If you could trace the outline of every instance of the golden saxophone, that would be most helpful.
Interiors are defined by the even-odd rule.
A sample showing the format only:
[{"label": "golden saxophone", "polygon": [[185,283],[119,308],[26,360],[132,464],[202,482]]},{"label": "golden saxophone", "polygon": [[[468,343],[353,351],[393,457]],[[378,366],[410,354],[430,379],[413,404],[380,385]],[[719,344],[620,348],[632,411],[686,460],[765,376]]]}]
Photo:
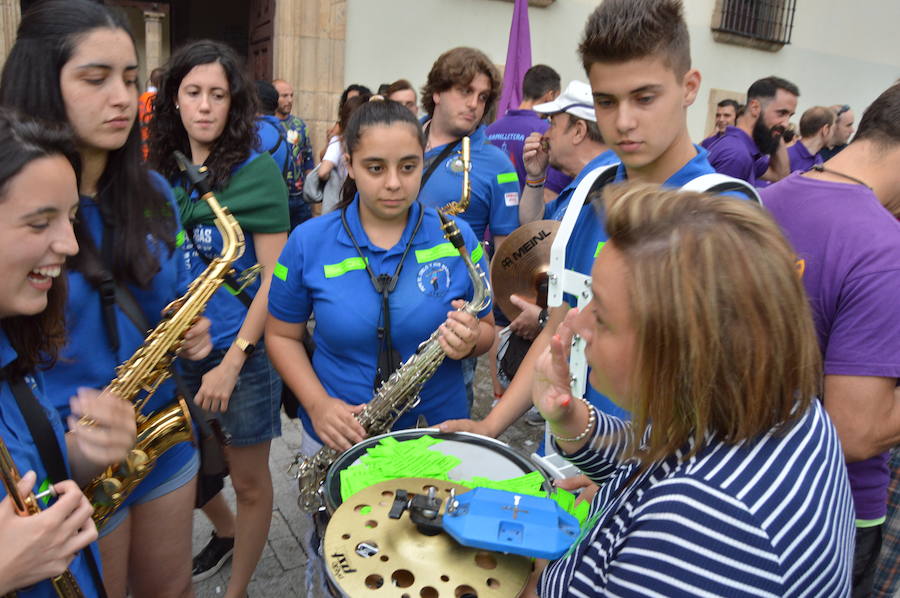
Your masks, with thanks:
[{"label": "golden saxophone", "polygon": [[[95,508],[93,518],[98,528],[102,528],[110,516],[152,469],[160,455],[176,444],[194,439],[190,414],[184,399],[179,397],[176,403],[146,416],[140,412],[160,384],[171,375],[170,367],[185,333],[203,312],[207,303],[232,269],[232,265],[244,252],[244,235],[237,221],[227,208],[220,205],[208,186],[206,167],[196,168],[179,152],[175,152],[177,161],[193,186],[199,190],[215,215],[215,224],[224,239],[222,253],[212,260],[202,274],[193,281],[185,294],[167,306],[163,318],[131,358],[117,368],[116,377],[108,386],[109,391],[135,404],[138,440],[125,461],[109,468],[85,487],[84,492]],[[245,285],[253,280],[241,277]]]},{"label": "golden saxophone", "polygon": [[[435,372],[446,356],[438,340],[441,331],[435,330],[428,339],[419,345],[415,353],[384,381],[373,397],[355,417],[370,436],[388,432],[400,417],[419,403],[419,391],[425,383]],[[476,315],[490,303],[491,289],[486,276],[478,264],[474,263],[465,245],[456,223],[445,216],[445,212],[457,213],[467,208],[469,195],[469,150],[468,138],[464,138],[463,149],[464,171],[464,186],[460,202],[453,202],[438,211],[442,224],[443,233],[463,259],[474,288],[473,298],[458,310]],[[313,456],[306,458],[298,453],[291,468],[296,466],[300,495],[297,501],[301,508],[309,512],[317,510],[323,506],[321,489],[329,468],[342,452],[325,445]]]},{"label": "golden saxophone", "polygon": [[[39,514],[41,510],[36,496],[31,492],[24,500],[18,492],[18,483],[21,477],[3,440],[0,437],[0,475],[7,492],[11,499],[17,515],[23,517]],[[74,576],[70,571],[66,570],[60,575],[50,579],[52,585],[57,595],[61,598],[85,598]],[[15,598],[16,592],[7,593],[3,598]]]}]

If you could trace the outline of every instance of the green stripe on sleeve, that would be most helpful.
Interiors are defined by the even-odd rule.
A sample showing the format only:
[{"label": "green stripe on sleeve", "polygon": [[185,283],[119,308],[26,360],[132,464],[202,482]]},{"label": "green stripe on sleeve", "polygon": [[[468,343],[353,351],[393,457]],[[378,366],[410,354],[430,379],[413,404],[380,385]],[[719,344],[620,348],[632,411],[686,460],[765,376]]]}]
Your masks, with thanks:
[{"label": "green stripe on sleeve", "polygon": [[288,268],[280,263],[276,262],[276,264],[273,271],[273,275],[283,281],[287,281],[286,280],[288,273]]},{"label": "green stripe on sleeve", "polygon": [[513,182],[518,183],[519,179],[517,173],[515,171],[511,172],[501,173],[497,175],[497,180],[498,184],[511,183]]},{"label": "green stripe on sleeve", "polygon": [[483,252],[483,247],[480,242],[476,247],[471,253],[471,259],[473,263],[477,263],[483,256],[484,250]]},{"label": "green stripe on sleeve", "polygon": [[177,234],[175,239],[176,247],[180,247],[184,244],[186,237],[185,232],[184,230],[180,230]]},{"label": "green stripe on sleeve", "polygon": [[329,264],[323,265],[324,274],[326,278],[336,278],[350,271],[357,270],[364,270],[367,262],[359,257],[352,257],[335,264]]},{"label": "green stripe on sleeve", "polygon": [[458,257],[459,253],[450,242],[445,242],[430,248],[415,251],[417,262],[422,263],[433,261],[446,257]]},{"label": "green stripe on sleeve", "polygon": [[605,241],[600,241],[597,246],[593,257],[596,258],[605,244]]}]

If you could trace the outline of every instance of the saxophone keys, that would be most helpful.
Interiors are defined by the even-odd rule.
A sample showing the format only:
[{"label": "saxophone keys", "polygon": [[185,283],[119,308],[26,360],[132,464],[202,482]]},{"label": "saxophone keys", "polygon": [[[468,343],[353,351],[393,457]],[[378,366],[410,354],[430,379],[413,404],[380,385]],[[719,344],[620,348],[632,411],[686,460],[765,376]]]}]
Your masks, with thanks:
[{"label": "saxophone keys", "polygon": [[99,490],[94,498],[94,502],[106,506],[114,505],[119,499],[121,495],[122,483],[119,479],[112,477],[108,477],[103,479],[100,485]]},{"label": "saxophone keys", "polygon": [[147,470],[148,464],[150,460],[146,453],[144,451],[136,449],[132,449],[127,457],[125,462],[129,471],[136,472],[140,474]]}]

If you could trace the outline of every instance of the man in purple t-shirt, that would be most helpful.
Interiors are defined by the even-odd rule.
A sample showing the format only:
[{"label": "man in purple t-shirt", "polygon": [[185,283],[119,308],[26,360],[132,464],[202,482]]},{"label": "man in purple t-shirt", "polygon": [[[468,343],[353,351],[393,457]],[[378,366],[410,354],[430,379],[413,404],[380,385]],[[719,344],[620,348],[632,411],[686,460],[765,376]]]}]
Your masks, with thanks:
[{"label": "man in purple t-shirt", "polygon": [[700,144],[704,148],[709,149],[709,145],[724,134],[727,127],[735,125],[740,107],[737,101],[732,99],[724,99],[717,103],[717,108],[715,114],[715,129],[712,135],[703,140]]},{"label": "man in purple t-shirt", "polygon": [[815,106],[806,110],[801,117],[799,128],[801,138],[787,150],[790,163],[790,172],[807,171],[815,165],[823,162],[818,153],[827,143],[831,136],[835,118],[835,112],[826,106]]},{"label": "man in purple t-shirt", "polygon": [[[559,74],[547,65],[535,65],[526,72],[523,79],[523,100],[517,109],[507,111],[505,115],[497,120],[487,128],[487,137],[490,142],[508,154],[516,169],[520,184],[520,192],[524,190],[526,179],[526,173],[522,157],[524,140],[533,132],[545,133],[550,123],[532,109],[535,105],[553,101],[561,92],[561,80]],[[571,181],[570,177],[552,168],[548,171],[543,190],[545,202],[551,201]]]},{"label": "man in purple t-shirt", "polygon": [[763,201],[797,251],[798,265],[810,302],[824,361],[824,406],[837,429],[845,455],[857,517],[852,596],[869,596],[886,510],[888,480],[887,451],[900,443],[900,330],[900,189],[900,84],[895,84],[877,98],[864,114],[855,141],[817,170],[794,174],[761,192]]},{"label": "man in purple t-shirt", "polygon": [[744,180],[754,186],[760,178],[770,181],[777,181],[790,173],[786,147],[782,139],[790,118],[795,113],[799,94],[797,86],[786,80],[772,76],[755,81],[748,90],[747,103],[735,126],[729,126],[721,136],[709,142],[708,147],[710,163],[717,172]]}]

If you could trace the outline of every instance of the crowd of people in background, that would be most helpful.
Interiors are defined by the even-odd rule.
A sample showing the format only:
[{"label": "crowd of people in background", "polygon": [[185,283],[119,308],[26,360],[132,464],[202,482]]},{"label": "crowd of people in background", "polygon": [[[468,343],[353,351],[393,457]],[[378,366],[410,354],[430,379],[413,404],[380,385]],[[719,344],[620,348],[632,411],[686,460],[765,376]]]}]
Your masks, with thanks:
[{"label": "crowd of people in background", "polygon": [[[422,416],[445,432],[464,431],[497,437],[521,417],[548,428],[554,440],[542,449],[568,458],[583,474],[557,483],[592,502],[584,533],[563,559],[538,563],[523,596],[561,597],[570,595],[893,596],[900,582],[900,211],[900,85],[894,82],[862,112],[820,97],[794,122],[801,90],[785,77],[767,76],[749,82],[745,97],[719,100],[710,136],[692,140],[686,118],[701,89],[680,0],[605,0],[587,19],[578,49],[585,79],[563,82],[552,66],[536,64],[523,75],[520,104],[496,115],[503,82],[493,60],[477,48],[455,47],[437,57],[419,90],[403,76],[375,88],[350,84],[341,95],[323,146],[314,148],[309,127],[294,111],[294,88],[287,80],[253,81],[230,46],[205,39],[182,46],[138,91],[138,57],[127,23],[113,10],[88,0],[47,0],[25,13],[0,81],[0,155],[19,156],[0,169],[0,202],[29,229],[1,230],[4,276],[22,270],[22,287],[0,286],[1,436],[24,469],[23,494],[54,478],[16,404],[39,401],[61,452],[58,500],[42,514],[67,521],[65,551],[54,526],[20,528],[54,546],[37,565],[7,546],[12,509],[0,502],[1,545],[0,594],[52,596],[49,577],[69,567],[89,597],[192,596],[191,581],[203,580],[234,559],[225,598],[243,598],[266,543],[274,503],[268,447],[281,433],[281,408],[302,422],[304,456],[327,446],[343,452],[367,434],[354,415],[435,329],[448,358],[421,390],[421,402],[394,426],[411,427]],[[104,389],[171,302],[217,257],[225,242],[212,212],[176,162],[174,151],[207,168],[209,184],[243,229],[245,248],[235,270],[261,269],[248,285],[228,278],[185,337],[177,370],[194,403],[223,426],[237,512],[215,491],[196,501],[201,457],[189,441],[170,448],[97,536],[76,486],[123,457],[135,437],[133,413],[116,398],[81,388]],[[486,273],[492,256],[518,227],[540,220],[573,220],[564,267],[593,280],[590,303],[543,307],[520,295],[507,298],[520,312],[510,321],[494,303],[475,314],[457,311],[476,290],[458,253],[446,250],[436,210],[460,199],[464,174],[470,182],[466,208],[455,219],[473,261]],[[487,354],[493,381],[491,408],[481,421],[472,417],[475,359]],[[568,357],[574,335],[586,341],[587,389],[573,397]],[[326,586],[317,537],[310,527],[306,584],[310,594]],[[207,545],[190,559],[192,508],[201,508],[215,528]],[[144,413],[166,407],[180,392],[173,379],[159,387]],[[460,159],[464,137],[469,138],[471,164]]]}]

